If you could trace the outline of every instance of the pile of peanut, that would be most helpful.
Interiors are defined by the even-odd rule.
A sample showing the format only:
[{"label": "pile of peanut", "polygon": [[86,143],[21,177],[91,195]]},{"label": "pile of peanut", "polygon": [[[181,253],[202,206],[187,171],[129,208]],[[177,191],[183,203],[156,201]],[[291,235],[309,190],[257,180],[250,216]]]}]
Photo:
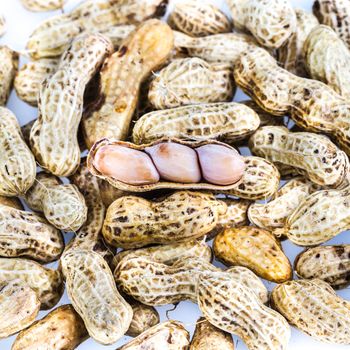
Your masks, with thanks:
[{"label": "pile of peanut", "polygon": [[[335,290],[350,285],[350,244],[322,245],[350,227],[350,0],[315,0],[312,13],[294,8],[289,0],[226,0],[231,16],[204,1],[190,0],[167,4],[166,0],[82,0],[77,7],[47,19],[31,33],[25,52],[32,60],[19,68],[19,54],[5,45],[0,47],[0,340],[17,334],[11,350],[73,350],[88,338],[104,345],[116,344],[126,335],[134,338],[118,350],[234,350],[233,335],[238,336],[249,350],[287,350],[292,326],[321,342],[350,345],[350,302],[337,295]],[[202,316],[197,322],[192,340],[187,325],[176,320],[161,321],[156,307],[182,302],[187,301],[197,304]],[[13,87],[21,100],[37,108],[37,119],[21,127],[15,115],[6,105]],[[66,0],[20,0],[26,10],[36,12],[64,9]],[[280,242],[286,239],[298,247],[304,247],[292,265]],[[238,87],[252,99],[232,103]],[[11,22],[0,17],[0,36]],[[65,290],[70,304],[57,306]],[[275,283],[270,294],[262,279]],[[38,317],[39,310],[50,310],[42,319]],[[45,265],[57,261],[56,269]],[[72,240],[67,239],[67,232],[74,232]]]}]

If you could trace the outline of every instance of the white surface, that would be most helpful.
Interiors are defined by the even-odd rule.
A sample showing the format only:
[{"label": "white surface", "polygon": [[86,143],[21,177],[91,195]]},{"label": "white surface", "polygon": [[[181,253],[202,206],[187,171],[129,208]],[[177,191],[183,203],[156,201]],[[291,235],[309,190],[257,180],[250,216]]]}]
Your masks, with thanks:
[{"label": "white surface", "polygon": [[[0,38],[0,44],[6,44],[12,48],[19,51],[24,50],[28,37],[33,30],[42,20],[59,13],[60,11],[45,13],[34,13],[26,11],[21,5],[19,0],[0,0],[0,12],[4,13],[7,21],[7,34],[2,38]],[[347,347],[324,344],[316,341],[293,328],[289,349],[297,350],[331,350],[344,349]],[[188,330],[192,333],[196,321],[200,315],[198,308],[195,304],[188,302],[181,302],[176,309],[168,314],[171,319],[179,320],[183,322]],[[15,92],[12,92],[8,107],[15,113],[21,124],[23,124],[37,117],[37,109],[30,107],[16,97]],[[129,337],[125,337],[117,343],[109,346],[105,346],[98,344],[91,339],[86,341],[77,348],[81,350],[115,349],[129,340]],[[281,244],[292,263],[295,257],[302,249],[286,241]],[[339,235],[334,239],[326,243],[331,244],[350,243],[349,233],[347,232]],[[310,11],[313,0],[292,0],[294,6],[303,8]],[[9,350],[16,336],[0,341],[0,350]],[[159,309],[162,321],[166,320],[165,311],[174,308],[170,305]],[[70,11],[80,0],[70,0],[65,7],[65,11]],[[227,8],[223,0],[213,0],[208,2],[212,2],[227,12]],[[237,350],[242,350],[246,348],[241,340],[234,336]],[[348,289],[339,291],[339,295],[350,300],[350,293]],[[59,304],[65,304],[69,302],[66,294],[64,294]],[[236,95],[235,100],[238,101],[242,99],[244,95],[239,91]],[[266,282],[267,287],[271,290],[274,284]],[[48,312],[40,312],[39,317],[41,318]],[[21,64],[26,61],[22,56]],[[170,6],[177,1],[172,0]],[[72,235],[66,235],[68,240]]]}]

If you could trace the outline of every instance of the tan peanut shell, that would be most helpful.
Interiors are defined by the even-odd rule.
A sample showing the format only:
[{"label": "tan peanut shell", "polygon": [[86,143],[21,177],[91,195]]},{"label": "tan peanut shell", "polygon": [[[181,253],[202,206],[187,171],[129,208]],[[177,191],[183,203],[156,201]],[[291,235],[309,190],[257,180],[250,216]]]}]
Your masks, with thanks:
[{"label": "tan peanut shell", "polygon": [[167,3],[163,0],[124,0],[120,1],[106,0],[86,0],[76,7],[70,12],[47,19],[38,26],[31,35],[27,44],[27,48],[33,60],[45,57],[54,57],[59,56],[68,48],[71,41],[77,36],[83,32],[104,32],[115,26],[122,24],[126,24],[139,23],[148,18],[157,15],[163,15]]},{"label": "tan peanut shell", "polygon": [[230,8],[235,28],[241,30],[250,32],[260,44],[266,47],[275,49],[280,47],[292,34],[295,31],[297,22],[295,12],[289,0],[228,0],[227,2]]},{"label": "tan peanut shell", "polygon": [[43,213],[49,222],[58,229],[66,231],[77,231],[87,219],[87,209],[84,197],[75,185],[69,184],[63,184],[60,179],[53,175],[45,173],[39,173],[36,182],[26,194],[25,199],[30,208]]},{"label": "tan peanut shell", "polygon": [[350,124],[348,118],[350,111],[350,104],[341,96],[322,82],[298,77],[278,66],[276,60],[264,49],[256,48],[241,55],[234,68],[234,76],[236,84],[246,93],[252,97],[263,109],[272,114],[278,116],[290,115],[293,120],[301,127],[310,131],[324,133],[332,135],[340,146],[344,148],[346,152],[350,152]]},{"label": "tan peanut shell", "polygon": [[217,259],[230,266],[235,265],[245,266],[264,279],[278,283],[283,282],[292,278],[292,269],[289,261],[276,238],[268,231],[250,226],[243,226],[245,227],[227,229],[217,235],[213,245],[214,253]]},{"label": "tan peanut shell", "polygon": [[57,304],[63,292],[63,280],[60,271],[47,268],[32,260],[16,258],[0,258],[0,285],[12,282],[16,285],[25,287],[27,286],[34,290],[37,294],[41,304],[41,309],[44,310],[50,309]]},{"label": "tan peanut shell", "polygon": [[344,244],[340,245],[321,246],[308,249],[298,255],[295,261],[294,268],[298,276],[305,279],[313,279],[315,278],[323,280],[328,283],[334,288],[340,289],[350,285],[350,245]]},{"label": "tan peanut shell", "polygon": [[313,11],[316,17],[319,19],[320,23],[329,26],[335,30],[338,35],[347,45],[350,50],[350,4],[349,0],[315,0],[313,7]]},{"label": "tan peanut shell", "polygon": [[252,134],[260,126],[260,120],[258,115],[251,109],[242,104],[233,102],[225,103],[212,103],[180,107],[161,111],[154,111],[146,114],[136,121],[132,134],[133,141],[138,144],[154,142],[163,137],[175,138],[193,140],[199,141],[211,139],[216,139],[225,141],[231,143],[241,140]]},{"label": "tan peanut shell", "polygon": [[19,198],[15,197],[8,197],[0,196],[0,205],[10,207],[19,210],[24,210],[24,208]]},{"label": "tan peanut shell", "polygon": [[230,32],[231,30],[231,23],[224,13],[215,6],[194,0],[188,0],[185,2],[176,3],[168,18],[169,25],[174,29],[194,37],[200,37],[204,36]]},{"label": "tan peanut shell", "polygon": [[105,345],[114,343],[122,337],[127,331],[131,322],[133,313],[131,308],[119,293],[117,289],[111,272],[107,263],[102,256],[95,252],[86,250],[72,250],[64,255],[61,261],[63,273],[66,279],[66,285],[68,296],[71,301],[74,308],[82,318],[90,336],[98,342]]},{"label": "tan peanut shell", "polygon": [[204,103],[224,102],[232,100],[235,92],[235,88],[232,76],[232,66],[228,64],[213,63],[209,63],[199,58],[194,57],[192,58],[182,58],[174,60],[167,66],[158,72],[154,73],[155,77],[151,82],[149,89],[148,97],[151,104],[157,109],[163,109],[195,104]]},{"label": "tan peanut shell", "polygon": [[346,99],[350,100],[350,74],[348,70],[348,64],[350,60],[350,50],[346,45],[330,27],[321,25],[313,29],[307,38],[304,47],[304,53],[306,65],[311,77],[314,79],[322,81],[325,83]]},{"label": "tan peanut shell", "polygon": [[350,335],[349,331],[350,325],[350,306],[349,302],[336,295],[333,289],[326,282],[316,279],[311,280],[299,280],[289,281],[275,287],[271,295],[273,307],[287,319],[289,323],[296,327],[303,332],[320,341],[335,344],[350,344]]},{"label": "tan peanut shell", "polygon": [[43,318],[33,324],[28,328],[19,333],[12,346],[12,350],[28,350],[32,349],[55,350],[73,350],[88,337],[88,335],[83,322],[79,315],[75,311],[72,305],[62,305],[52,311]]},{"label": "tan peanut shell", "polygon": [[196,326],[189,350],[218,350],[216,349],[225,350],[234,350],[234,345],[232,337],[230,334],[223,331],[214,326],[203,317],[200,317],[197,321]]},{"label": "tan peanut shell", "polygon": [[161,201],[157,202],[153,202],[134,196],[128,196],[122,197],[111,204],[107,211],[102,232],[105,239],[108,243],[116,247],[121,247],[125,249],[138,248],[151,244],[166,244],[192,240],[203,236],[216,227],[220,216],[226,212],[227,208],[226,204],[215,199],[214,195],[197,192],[181,191],[175,193]]},{"label": "tan peanut shell", "polygon": [[6,46],[0,46],[0,63],[1,61],[0,70],[0,106],[5,106],[8,100],[13,84],[14,79],[18,68],[19,57],[17,53]]},{"label": "tan peanut shell", "polygon": [[128,343],[122,346],[117,348],[117,350],[141,350],[145,349],[154,350],[158,349],[167,350],[187,350],[190,342],[189,338],[190,338],[188,331],[185,329],[183,324],[177,321],[166,321],[147,330],[136,338],[132,340]]},{"label": "tan peanut shell", "polygon": [[29,287],[25,286],[18,286],[12,283],[9,283],[1,288],[0,293],[0,339],[6,338],[31,325],[35,320],[38,314],[40,306],[40,302],[36,292]]},{"label": "tan peanut shell", "polygon": [[80,151],[77,139],[77,133],[83,110],[83,97],[85,88],[90,79],[94,76],[95,72],[112,50],[112,44],[108,39],[99,34],[82,34],[75,38],[70,47],[63,56],[56,72],[46,81],[42,83],[39,100],[39,115],[31,130],[30,141],[32,150],[41,166],[45,169],[57,176],[68,176],[75,172],[80,162]]},{"label": "tan peanut shell", "polygon": [[5,196],[19,196],[24,195],[34,182],[36,174],[36,165],[34,157],[23,138],[20,127],[15,115],[8,109],[0,106],[0,144],[1,150],[0,163],[0,195]]},{"label": "tan peanut shell", "polygon": [[288,182],[274,195],[273,199],[266,203],[255,203],[251,204],[248,210],[248,215],[250,222],[259,227],[268,230],[284,227],[286,220],[303,200],[309,195],[314,192],[321,189],[321,188],[310,181],[301,177],[297,177],[292,179]]},{"label": "tan peanut shell", "polygon": [[87,106],[83,121],[83,129],[86,143],[89,149],[97,141],[105,137],[111,137],[120,140],[124,140],[128,136],[131,120],[137,105],[138,97],[141,83],[150,73],[164,63],[170,54],[173,48],[173,33],[169,26],[163,22],[154,19],[146,21],[142,24],[124,40],[119,49],[110,57],[105,62],[100,73],[100,84],[96,99]]},{"label": "tan peanut shell", "polygon": [[347,155],[342,151],[333,143],[323,135],[305,132],[290,132],[287,128],[279,126],[266,126],[259,129],[249,140],[249,147],[253,154],[267,159],[273,162],[278,162],[292,167],[316,184],[323,186],[332,186],[337,187],[345,181],[349,167],[349,161]]},{"label": "tan peanut shell", "polygon": [[290,336],[291,331],[287,322],[280,314],[264,305],[259,299],[254,291],[246,286],[226,272],[211,272],[200,275],[198,280],[197,291],[198,305],[204,316],[211,324],[224,331],[238,335],[244,342],[249,350],[286,350]]},{"label": "tan peanut shell", "polygon": [[55,10],[62,9],[66,1],[67,0],[21,0],[22,5],[28,10],[34,12],[42,12],[51,11]]},{"label": "tan peanut shell", "polygon": [[297,22],[296,29],[288,39],[276,52],[277,56],[277,60],[281,66],[290,72],[299,76],[307,76],[307,72],[305,67],[305,63],[303,53],[303,47],[306,40],[309,34],[319,23],[317,19],[313,14],[306,11],[302,9],[295,9],[295,11]]},{"label": "tan peanut shell", "polygon": [[5,34],[7,29],[6,26],[6,19],[4,15],[0,13],[0,37],[1,37]]},{"label": "tan peanut shell", "polygon": [[212,35],[198,38],[193,38],[183,33],[174,30],[174,42],[176,51],[183,53],[191,57],[198,57],[208,62],[234,63],[241,53],[253,48],[257,47],[256,41],[249,35],[237,33],[228,33]]}]

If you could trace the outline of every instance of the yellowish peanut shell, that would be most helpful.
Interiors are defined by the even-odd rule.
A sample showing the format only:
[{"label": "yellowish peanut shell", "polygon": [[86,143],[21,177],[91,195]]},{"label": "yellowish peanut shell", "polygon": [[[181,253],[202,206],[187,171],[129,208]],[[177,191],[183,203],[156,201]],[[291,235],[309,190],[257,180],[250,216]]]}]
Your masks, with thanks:
[{"label": "yellowish peanut shell", "polygon": [[0,69],[0,106],[5,106],[8,100],[13,84],[14,79],[18,68],[19,57],[17,53],[6,46],[0,46],[0,60],[1,64]]},{"label": "yellowish peanut shell", "polygon": [[22,5],[28,10],[34,12],[42,12],[51,11],[55,10],[62,9],[66,1],[67,0],[21,0]]}]

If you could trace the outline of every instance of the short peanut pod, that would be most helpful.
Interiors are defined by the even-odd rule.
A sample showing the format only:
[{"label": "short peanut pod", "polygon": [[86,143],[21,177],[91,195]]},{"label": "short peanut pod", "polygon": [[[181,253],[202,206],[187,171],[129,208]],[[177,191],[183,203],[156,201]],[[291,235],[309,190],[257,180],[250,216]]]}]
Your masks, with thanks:
[{"label": "short peanut pod", "polygon": [[37,180],[33,187],[26,193],[25,199],[31,209],[41,212],[43,212],[46,218],[52,225],[61,230],[68,231],[77,231],[87,219],[87,209],[84,197],[75,185],[71,184],[62,184],[61,180],[55,176],[44,173],[41,173],[37,175]]},{"label": "short peanut pod", "polygon": [[34,12],[42,12],[51,11],[55,10],[62,9],[66,1],[67,0],[21,0],[22,5],[28,10]]},{"label": "short peanut pod", "polygon": [[349,285],[350,283],[349,277],[350,273],[350,245],[344,244],[342,245],[321,246],[308,249],[299,254],[296,259],[294,267],[298,276],[305,279],[313,279],[315,278],[323,280],[328,283],[334,288],[340,289]]},{"label": "short peanut pod", "polygon": [[231,143],[239,141],[251,135],[260,126],[260,118],[254,111],[245,105],[233,102],[227,103],[216,103],[204,104],[180,107],[161,111],[154,111],[146,114],[136,121],[132,133],[133,141],[137,144],[148,143],[153,142],[163,137],[175,138],[202,141],[200,140],[217,139]]},{"label": "short peanut pod", "polygon": [[0,63],[1,61],[0,70],[0,106],[5,106],[8,100],[12,87],[16,72],[18,68],[18,64],[19,58],[18,54],[6,46],[0,46]]},{"label": "short peanut pod", "polygon": [[320,341],[336,344],[350,344],[350,335],[349,331],[350,325],[350,307],[349,302],[336,295],[333,289],[326,282],[316,279],[311,280],[299,280],[289,281],[275,287],[271,295],[273,307],[285,317],[289,323],[293,325],[303,332]]},{"label": "short peanut pod", "polygon": [[73,350],[88,337],[88,335],[82,320],[71,305],[62,305],[50,312],[43,318],[33,324],[28,328],[19,333],[12,346],[12,350],[48,349],[53,350]]}]

